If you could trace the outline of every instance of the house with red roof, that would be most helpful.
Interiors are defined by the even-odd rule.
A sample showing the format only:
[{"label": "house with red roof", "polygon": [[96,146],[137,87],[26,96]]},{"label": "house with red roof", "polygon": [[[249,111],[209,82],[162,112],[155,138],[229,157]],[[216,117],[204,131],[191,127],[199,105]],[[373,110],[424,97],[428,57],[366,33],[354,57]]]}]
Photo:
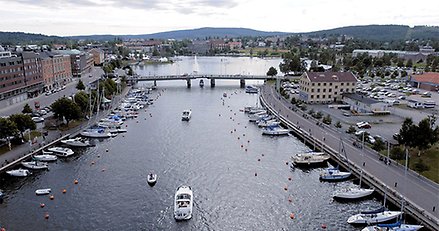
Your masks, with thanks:
[{"label": "house with red roof", "polygon": [[412,86],[418,88],[430,91],[438,91],[439,89],[439,73],[435,72],[426,72],[424,73],[419,75],[415,75],[411,76],[410,82]]}]

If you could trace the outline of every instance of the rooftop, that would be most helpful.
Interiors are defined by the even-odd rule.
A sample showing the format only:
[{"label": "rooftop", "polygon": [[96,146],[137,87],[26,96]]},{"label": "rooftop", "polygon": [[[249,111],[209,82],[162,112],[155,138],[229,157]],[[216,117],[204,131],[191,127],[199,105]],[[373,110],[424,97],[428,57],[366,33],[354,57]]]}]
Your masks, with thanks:
[{"label": "rooftop", "polygon": [[428,83],[439,84],[439,73],[435,72],[426,72],[420,75],[413,75],[413,80],[417,82],[424,82]]},{"label": "rooftop", "polygon": [[305,72],[304,75],[312,82],[357,82],[357,78],[350,72]]},{"label": "rooftop", "polygon": [[343,94],[344,97],[360,102],[364,103],[365,104],[369,105],[377,103],[379,103],[379,101],[373,99],[368,97],[366,97],[363,95],[356,94],[350,93],[348,94]]}]

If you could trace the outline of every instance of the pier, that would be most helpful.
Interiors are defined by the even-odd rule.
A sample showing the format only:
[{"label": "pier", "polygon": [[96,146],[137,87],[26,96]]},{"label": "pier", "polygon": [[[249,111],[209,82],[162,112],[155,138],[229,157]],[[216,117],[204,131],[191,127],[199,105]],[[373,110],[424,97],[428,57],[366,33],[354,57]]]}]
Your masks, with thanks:
[{"label": "pier", "polygon": [[[269,85],[264,85],[261,89],[261,94],[260,99],[262,104],[273,114],[278,117],[282,124],[286,126],[300,139],[311,146],[319,149],[331,155],[332,160],[341,166],[349,170],[358,177],[363,169],[363,182],[373,188],[382,195],[386,194],[389,201],[398,206],[404,203],[404,212],[419,221],[423,225],[432,230],[439,230],[439,214],[437,209],[439,206],[439,185],[427,179],[415,172],[409,169],[406,174],[403,166],[397,164],[393,161],[392,165],[387,165],[380,161],[378,153],[367,148],[359,149],[352,145],[352,139],[346,136],[343,131],[339,131],[326,125],[316,125],[316,121],[308,119],[305,113],[297,110]],[[344,148],[348,156],[348,161],[345,160],[343,155],[339,153],[339,143],[343,136]]]}]

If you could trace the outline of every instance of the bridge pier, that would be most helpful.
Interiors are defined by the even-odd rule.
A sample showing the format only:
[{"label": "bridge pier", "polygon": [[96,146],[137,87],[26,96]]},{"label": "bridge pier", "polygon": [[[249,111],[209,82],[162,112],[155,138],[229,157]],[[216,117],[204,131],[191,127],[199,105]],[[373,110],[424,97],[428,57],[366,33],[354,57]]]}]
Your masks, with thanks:
[{"label": "bridge pier", "polygon": [[210,79],[210,84],[212,88],[215,87],[215,79],[213,78]]},{"label": "bridge pier", "polygon": [[157,84],[156,80],[154,80],[153,85],[156,86],[157,86]]},{"label": "bridge pier", "polygon": [[187,88],[191,88],[191,79],[188,78],[186,81],[187,81]]},{"label": "bridge pier", "polygon": [[240,88],[245,88],[245,79],[240,79]]}]

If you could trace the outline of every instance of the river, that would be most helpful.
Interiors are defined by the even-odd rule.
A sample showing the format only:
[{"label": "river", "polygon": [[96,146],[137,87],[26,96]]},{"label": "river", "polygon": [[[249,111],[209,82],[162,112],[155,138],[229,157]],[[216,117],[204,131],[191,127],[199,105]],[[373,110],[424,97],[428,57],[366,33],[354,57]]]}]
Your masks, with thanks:
[{"label": "river", "polygon": [[[125,121],[128,133],[109,139],[99,141],[95,147],[75,150],[77,155],[50,164],[50,171],[35,171],[32,176],[22,179],[1,175],[0,186],[7,195],[0,207],[0,224],[8,230],[224,230],[322,230],[322,224],[326,224],[327,230],[360,230],[346,223],[347,218],[362,209],[375,208],[382,203],[374,199],[351,203],[340,203],[333,200],[332,195],[335,190],[353,183],[326,183],[318,181],[321,169],[304,170],[291,168],[286,163],[292,154],[311,150],[293,136],[277,137],[262,136],[261,131],[255,124],[248,122],[247,115],[241,111],[245,105],[256,105],[257,95],[249,95],[239,88],[239,81],[217,80],[215,88],[206,87],[200,88],[197,83],[186,89],[185,81],[168,81],[158,82],[158,88],[151,96],[157,99],[146,111],[141,111],[138,119]],[[278,66],[279,60],[221,57],[197,57],[198,70],[194,68],[194,57],[183,57],[179,63],[139,67],[135,70],[140,74],[173,74],[190,73],[194,70],[201,74],[209,74],[222,69],[222,60],[228,60],[223,73],[232,74],[245,73],[264,74],[270,66]],[[176,188],[183,184],[191,185],[194,193],[194,214],[191,220],[177,223],[173,218],[173,199]],[[48,196],[35,196],[35,189],[51,187],[55,200],[50,200]],[[148,186],[145,179],[150,171],[158,174],[157,184],[153,187]],[[192,109],[192,118],[189,122],[181,121],[181,112],[185,109]],[[248,84],[262,84],[250,80]],[[229,97],[222,98],[224,91]],[[44,203],[45,207],[41,208],[39,203]],[[47,213],[50,219],[44,219]],[[294,219],[289,218],[294,213]]]}]

